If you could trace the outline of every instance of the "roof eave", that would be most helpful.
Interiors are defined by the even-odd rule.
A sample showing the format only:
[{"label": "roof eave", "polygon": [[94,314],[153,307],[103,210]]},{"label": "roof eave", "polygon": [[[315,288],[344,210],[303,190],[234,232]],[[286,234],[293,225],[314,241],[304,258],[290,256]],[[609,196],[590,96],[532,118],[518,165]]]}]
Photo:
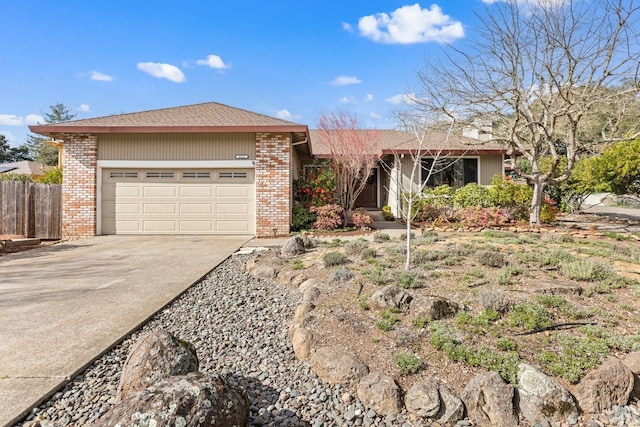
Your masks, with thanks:
[{"label": "roof eave", "polygon": [[[507,150],[503,149],[470,149],[468,150],[438,150],[437,153],[438,156],[456,155],[479,154],[506,154]],[[416,154],[418,150],[402,149],[383,149],[382,152],[384,155],[391,154]],[[423,149],[421,154],[424,158],[424,156],[433,156],[436,154]]]},{"label": "roof eave", "polygon": [[33,125],[28,127],[32,132],[49,136],[67,133],[75,134],[80,133],[94,133],[98,134],[113,133],[218,133],[241,132],[303,132],[308,135],[309,134],[308,127],[304,125],[275,125],[271,126],[265,125],[233,126],[76,126],[70,125],[59,124],[55,125]]}]

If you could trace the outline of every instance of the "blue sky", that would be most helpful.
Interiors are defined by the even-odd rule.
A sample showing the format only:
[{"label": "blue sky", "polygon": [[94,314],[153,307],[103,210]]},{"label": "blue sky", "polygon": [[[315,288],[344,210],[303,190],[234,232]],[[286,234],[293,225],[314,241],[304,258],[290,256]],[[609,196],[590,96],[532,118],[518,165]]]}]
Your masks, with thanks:
[{"label": "blue sky", "polygon": [[357,113],[362,124],[369,127],[388,128],[394,125],[392,113],[405,94],[417,91],[416,72],[424,61],[440,54],[442,42],[461,43],[469,36],[475,18],[472,11],[483,12],[494,0],[453,0],[433,2],[352,0],[344,1],[275,0],[233,1],[196,0],[192,1],[70,0],[55,2],[48,0],[2,1],[2,24],[4,37],[0,38],[0,130],[14,146],[25,142],[29,124],[39,123],[50,105],[60,102],[72,108],[78,119],[214,101],[315,127],[318,115],[324,112],[345,109]]}]

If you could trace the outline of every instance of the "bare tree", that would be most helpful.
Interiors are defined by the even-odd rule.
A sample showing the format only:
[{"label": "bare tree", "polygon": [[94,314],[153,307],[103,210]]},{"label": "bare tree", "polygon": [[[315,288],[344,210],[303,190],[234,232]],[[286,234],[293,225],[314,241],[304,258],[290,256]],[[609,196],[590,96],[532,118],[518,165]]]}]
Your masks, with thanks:
[{"label": "bare tree", "polygon": [[[427,63],[418,75],[426,93],[424,99],[420,99],[421,107],[443,112],[461,121],[492,120],[494,141],[507,145],[511,154],[521,154],[531,163],[531,172],[524,175],[534,188],[530,219],[532,225],[539,226],[544,187],[566,181],[569,177],[578,153],[589,142],[582,139],[586,126],[593,126],[595,122],[584,119],[591,113],[636,96],[640,88],[638,79],[640,52],[638,33],[640,27],[637,22],[638,8],[631,0],[531,0],[525,1],[506,0],[493,3],[479,19],[477,37],[465,48],[450,47],[443,61]],[[615,139],[620,128],[614,123],[608,123],[606,129],[591,133]],[[619,108],[618,113],[607,118],[620,122],[628,116],[629,109]],[[542,172],[538,161],[545,157],[551,157],[551,168]]]},{"label": "bare tree", "polygon": [[377,165],[380,157],[379,136],[377,130],[368,130],[360,128],[356,115],[343,111],[321,114],[318,120],[318,133],[320,142],[327,145],[331,156],[330,161],[335,174],[336,193],[339,205],[344,209],[344,213],[348,216],[353,209],[357,198],[364,190],[367,180]]}]

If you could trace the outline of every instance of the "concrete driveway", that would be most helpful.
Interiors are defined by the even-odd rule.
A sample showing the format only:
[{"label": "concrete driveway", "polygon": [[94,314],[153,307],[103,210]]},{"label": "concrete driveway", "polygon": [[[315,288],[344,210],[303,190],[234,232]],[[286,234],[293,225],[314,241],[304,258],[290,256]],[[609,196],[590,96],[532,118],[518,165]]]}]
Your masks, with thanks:
[{"label": "concrete driveway", "polygon": [[0,257],[0,425],[9,425],[19,420],[30,408],[39,403],[80,372],[97,357],[210,271],[249,240],[251,236],[97,236]]}]

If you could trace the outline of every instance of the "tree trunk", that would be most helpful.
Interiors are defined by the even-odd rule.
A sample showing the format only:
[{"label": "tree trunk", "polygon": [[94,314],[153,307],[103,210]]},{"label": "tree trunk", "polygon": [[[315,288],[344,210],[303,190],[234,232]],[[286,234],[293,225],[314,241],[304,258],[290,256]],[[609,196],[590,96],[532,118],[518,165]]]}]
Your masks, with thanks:
[{"label": "tree trunk", "polygon": [[534,227],[539,227],[541,224],[540,216],[543,199],[543,193],[546,183],[536,178],[533,181],[534,185],[530,216],[530,225]]}]

